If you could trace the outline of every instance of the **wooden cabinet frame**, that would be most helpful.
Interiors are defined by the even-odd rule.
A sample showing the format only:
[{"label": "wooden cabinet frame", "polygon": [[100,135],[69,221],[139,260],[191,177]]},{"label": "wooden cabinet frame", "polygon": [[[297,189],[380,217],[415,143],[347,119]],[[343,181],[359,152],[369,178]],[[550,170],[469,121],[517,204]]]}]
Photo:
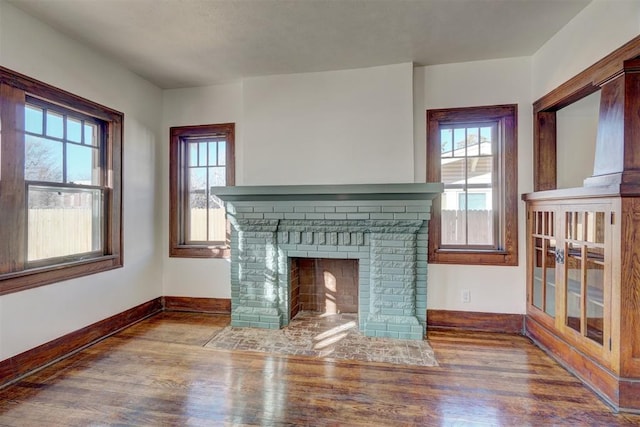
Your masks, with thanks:
[{"label": "wooden cabinet frame", "polygon": [[[640,266],[637,260],[640,259],[640,59],[640,37],[637,37],[549,93],[534,103],[534,193],[523,195],[528,213],[535,205],[556,210],[556,223],[564,234],[561,213],[584,206],[593,206],[611,213],[607,228],[607,241],[604,245],[607,292],[604,301],[604,335],[602,347],[565,325],[566,303],[562,296],[567,289],[557,290],[556,304],[560,309],[553,318],[535,306],[532,299],[533,264],[531,228],[531,218],[527,223],[527,266],[528,288],[526,334],[593,389],[616,410],[640,412]],[[601,95],[593,174],[584,181],[583,187],[557,190],[556,131],[556,111],[599,90]],[[563,286],[566,278],[562,274],[555,279]]]},{"label": "wooden cabinet frame", "polygon": [[[624,102],[630,103],[630,109],[637,109],[640,104],[640,98],[621,95],[618,78],[631,75],[636,85],[640,74],[640,61],[636,60],[640,55],[640,35],[533,103],[534,141],[533,169],[534,173],[534,192],[557,189],[556,126],[556,112],[561,109],[600,90],[605,99],[601,101],[599,129],[599,138],[606,138],[613,132],[619,132],[622,125],[623,139],[616,141],[615,146],[609,146],[608,151],[601,154],[624,158],[624,171],[629,179],[632,175],[639,181],[637,173],[631,173],[631,169],[640,169],[640,152],[633,147],[634,142],[632,137],[638,138],[640,134],[636,126],[623,126],[625,120],[632,120],[630,116],[625,117]],[[601,178],[599,183],[592,179],[593,184],[607,184],[614,181]],[[593,176],[599,175],[596,169]]]}]

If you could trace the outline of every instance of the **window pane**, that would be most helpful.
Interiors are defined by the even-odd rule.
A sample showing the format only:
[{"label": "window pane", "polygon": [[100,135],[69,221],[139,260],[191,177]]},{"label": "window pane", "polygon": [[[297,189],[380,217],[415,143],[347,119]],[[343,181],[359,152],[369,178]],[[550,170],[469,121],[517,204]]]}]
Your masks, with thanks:
[{"label": "window pane", "polygon": [[[217,196],[209,194],[209,186],[224,186],[226,182],[226,171],[224,167],[198,167],[190,169],[189,200],[189,210],[188,214],[190,219],[187,232],[188,240],[197,242],[208,241],[224,242],[226,238],[226,221],[223,203]],[[198,143],[192,145],[200,150],[201,156],[209,147],[209,157],[211,160],[211,153],[215,148],[216,143]]]},{"label": "window pane", "polygon": [[25,130],[28,132],[37,134],[41,135],[43,132],[43,109],[30,105],[25,106]]},{"label": "window pane", "polygon": [[448,157],[452,156],[453,140],[453,129],[442,129],[440,133],[441,153],[441,157]]},{"label": "window pane", "polygon": [[190,217],[188,235],[190,241],[207,241],[207,168],[202,168],[191,168],[189,179],[189,212],[186,214]]},{"label": "window pane", "polygon": [[209,186],[226,186],[226,169],[223,167],[210,167],[209,170]]},{"label": "window pane", "polygon": [[492,155],[492,142],[493,138],[492,136],[493,132],[493,127],[481,127],[480,130],[480,155]]},{"label": "window pane", "polygon": [[462,158],[443,158],[441,165],[441,179],[445,186],[453,184],[458,185],[464,185],[465,181],[465,169],[466,161],[464,157]]},{"label": "window pane", "polygon": [[[493,191],[493,158],[491,154],[491,143],[493,127],[483,126],[464,126],[456,128],[441,128],[441,151],[453,148],[452,157],[441,156],[441,179],[445,185],[445,196],[442,205],[442,244],[454,246],[495,246],[494,232]],[[488,151],[487,155],[482,155],[484,151]]]},{"label": "window pane", "polygon": [[88,123],[90,124],[84,123],[84,144],[93,146],[97,147],[99,146],[98,131],[98,127],[94,124]]},{"label": "window pane", "polygon": [[198,144],[196,143],[188,143],[187,147],[188,153],[188,165],[191,166],[197,166],[198,164]]},{"label": "window pane", "polygon": [[198,159],[198,166],[206,166],[207,164],[207,150],[208,144],[205,142],[200,142],[202,143],[198,143],[198,152],[199,150]]},{"label": "window pane", "polygon": [[468,128],[467,131],[466,143],[467,145],[467,156],[475,156],[479,154],[479,128]]},{"label": "window pane", "polygon": [[459,204],[461,209],[476,210],[485,210],[489,209],[487,202],[487,193],[469,193],[463,192],[459,194]]},{"label": "window pane", "polygon": [[28,261],[32,261],[84,253],[102,250],[102,224],[103,220],[102,205],[102,190],[84,190],[56,187],[30,186],[28,190]]},{"label": "window pane", "polygon": [[189,241],[207,241],[207,217],[206,200],[204,203],[200,194],[190,194],[190,212],[188,213],[190,217],[188,234],[189,238]]},{"label": "window pane", "polygon": [[46,135],[51,137],[63,139],[64,135],[64,130],[63,128],[64,124],[63,119],[63,115],[52,111],[47,111],[46,118]]},{"label": "window pane", "polygon": [[221,166],[225,166],[226,164],[226,141],[219,141],[218,144],[218,165]]},{"label": "window pane", "polygon": [[61,142],[35,136],[25,135],[25,180],[38,181],[62,182],[63,178],[63,168],[62,161],[63,145]]},{"label": "window pane", "polygon": [[194,168],[190,168],[189,183],[189,193],[194,194],[202,194],[203,200],[205,200],[205,192],[207,188],[207,168],[203,167],[198,167]]},{"label": "window pane", "polygon": [[74,142],[81,143],[82,141],[82,124],[81,120],[76,119],[68,117],[67,120],[67,140]]},{"label": "window pane", "polygon": [[464,128],[454,129],[453,141],[454,143],[454,156],[465,156],[466,133]]},{"label": "window pane", "polygon": [[216,165],[217,161],[217,143],[214,141],[208,143],[208,158],[207,163],[210,167]]},{"label": "window pane", "polygon": [[71,144],[67,144],[67,182],[71,183],[89,185],[99,185],[99,171],[95,169],[97,166],[97,150],[93,147]]},{"label": "window pane", "polygon": [[488,189],[482,193],[467,193],[467,204],[468,240],[468,244],[473,245],[494,245],[494,213],[492,207],[492,190]]},{"label": "window pane", "polygon": [[493,161],[492,157],[469,157],[467,161],[467,176],[468,184],[485,184],[490,187],[492,183],[493,167]]},{"label": "window pane", "polygon": [[209,206],[210,208],[208,213],[209,217],[209,225],[208,240],[211,241],[224,242],[226,239],[226,222],[224,205],[221,199],[211,194],[209,201]]},{"label": "window pane", "polygon": [[[446,245],[465,245],[467,239],[466,234],[467,230],[466,221],[467,216],[465,208],[449,206],[447,209],[443,206],[441,213],[441,223],[442,243]],[[447,198],[450,201],[457,199],[450,194]]]}]

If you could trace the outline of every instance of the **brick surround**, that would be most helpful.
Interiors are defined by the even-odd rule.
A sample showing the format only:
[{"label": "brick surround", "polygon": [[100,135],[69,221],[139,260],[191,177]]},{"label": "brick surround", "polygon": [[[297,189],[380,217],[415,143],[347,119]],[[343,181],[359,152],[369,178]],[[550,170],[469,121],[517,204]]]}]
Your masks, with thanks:
[{"label": "brick surround", "polygon": [[[431,198],[436,194],[424,192],[424,187],[431,184],[408,184],[403,187],[418,186],[416,193],[383,194],[361,195],[354,198],[352,192],[344,196],[320,194],[315,201],[312,193],[297,198],[283,189],[270,197],[266,187],[253,187],[260,197],[252,196],[245,186],[241,197],[228,189],[224,191],[217,189],[219,197],[227,201],[227,214],[232,226],[231,249],[231,272],[232,326],[279,328],[289,324],[291,309],[291,263],[294,258],[358,259],[358,326],[366,335],[410,339],[423,339],[426,330],[427,284],[427,227],[430,216]],[[362,200],[371,197],[381,200]]]}]

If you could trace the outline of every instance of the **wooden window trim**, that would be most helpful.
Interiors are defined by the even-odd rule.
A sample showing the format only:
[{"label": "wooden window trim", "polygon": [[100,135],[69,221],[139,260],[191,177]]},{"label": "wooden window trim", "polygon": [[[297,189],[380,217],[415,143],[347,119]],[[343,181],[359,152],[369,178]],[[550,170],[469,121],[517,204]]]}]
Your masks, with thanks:
[{"label": "wooden window trim", "polygon": [[503,135],[501,150],[502,172],[500,177],[504,189],[500,227],[501,239],[501,247],[496,250],[450,249],[440,248],[441,236],[441,196],[434,199],[431,219],[429,225],[428,259],[430,263],[479,265],[518,266],[518,207],[517,184],[517,104],[491,106],[437,109],[427,111],[427,182],[441,182],[439,131],[441,124],[449,124],[459,122],[472,122],[486,120],[498,120]]},{"label": "wooden window trim", "polygon": [[169,212],[170,216],[169,253],[169,257],[198,258],[230,258],[229,235],[225,245],[211,244],[184,244],[182,229],[180,205],[183,199],[183,191],[180,178],[183,168],[181,164],[180,153],[184,138],[222,134],[227,134],[226,161],[226,184],[232,187],[235,183],[235,123],[230,123],[184,126],[170,128],[170,201]]},{"label": "wooden window trim", "polygon": [[114,269],[123,266],[122,229],[122,169],[123,113],[117,111],[6,68],[0,66],[0,117],[2,121],[0,152],[0,159],[11,159],[0,166],[0,206],[6,206],[18,204],[25,205],[24,166],[24,150],[17,150],[19,139],[24,138],[24,118],[16,104],[25,104],[27,95],[106,121],[105,140],[105,175],[104,242],[104,254],[93,258],[25,269],[25,260],[17,259],[14,254],[18,252],[26,253],[26,218],[24,209],[10,209],[8,215],[3,208],[0,213],[0,224],[14,224],[10,227],[0,227],[0,291],[0,295],[11,293]]}]

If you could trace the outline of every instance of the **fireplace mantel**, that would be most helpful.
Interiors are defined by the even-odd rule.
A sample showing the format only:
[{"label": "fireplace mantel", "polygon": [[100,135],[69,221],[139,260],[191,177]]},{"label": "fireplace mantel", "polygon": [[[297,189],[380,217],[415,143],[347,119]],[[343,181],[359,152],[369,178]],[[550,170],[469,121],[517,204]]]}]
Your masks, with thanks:
[{"label": "fireplace mantel", "polygon": [[358,259],[358,326],[366,335],[410,339],[422,339],[426,331],[427,265],[427,234],[432,199],[444,190],[441,183],[397,184],[313,185],[213,187],[212,192],[226,203],[227,216],[232,226],[231,243],[231,278],[232,326],[279,328],[289,324],[291,299],[290,270],[291,258]]},{"label": "fireplace mantel", "polygon": [[247,186],[215,187],[211,188],[212,193],[225,201],[241,201],[298,200],[302,201],[319,200],[431,200],[443,191],[443,183],[401,183],[399,184],[360,184],[338,185],[292,185],[270,186]]}]

